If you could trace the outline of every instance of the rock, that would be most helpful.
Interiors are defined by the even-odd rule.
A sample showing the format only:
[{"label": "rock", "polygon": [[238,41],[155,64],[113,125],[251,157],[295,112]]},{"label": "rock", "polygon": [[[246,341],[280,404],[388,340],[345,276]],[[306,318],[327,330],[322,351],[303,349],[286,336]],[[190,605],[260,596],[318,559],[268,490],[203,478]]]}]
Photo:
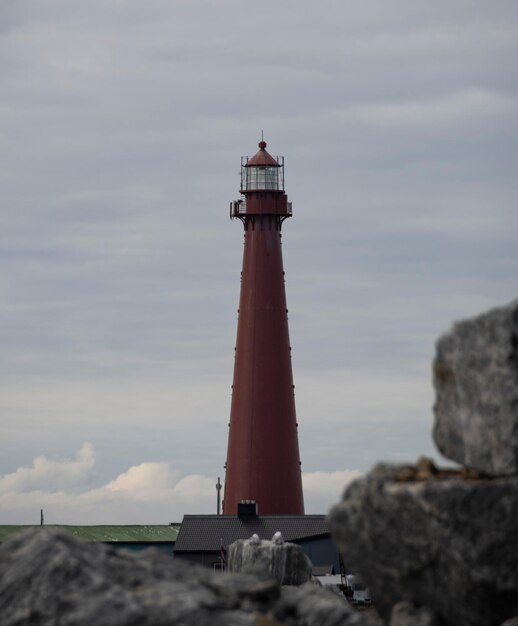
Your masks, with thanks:
[{"label": "rock", "polygon": [[278,531],[273,535],[272,539],[273,543],[278,544],[280,544],[279,545],[284,543],[284,540],[281,532],[279,531]]},{"label": "rock", "polygon": [[284,588],[281,599],[276,603],[272,612],[273,616],[283,624],[289,625],[320,626],[381,626],[382,623],[374,611],[367,613],[359,613],[353,612],[348,603],[343,597],[338,597],[330,591],[323,590],[310,582],[302,586]]},{"label": "rock", "polygon": [[410,603],[406,602],[400,602],[393,607],[391,614],[389,626],[440,626],[440,624],[428,608],[424,607],[417,607]]},{"label": "rock", "polygon": [[301,585],[311,580],[312,570],[312,564],[299,545],[287,542],[283,542],[281,533],[276,533],[272,541],[258,541],[253,537],[248,540],[238,540],[228,547],[228,566],[230,572],[256,571],[263,570],[282,585]]},{"label": "rock", "polygon": [[435,476],[439,476],[443,474],[435,465],[432,460],[422,455],[417,461],[416,465],[406,465],[401,467],[395,476],[395,480],[399,482],[418,481],[423,481]]},{"label": "rock", "polygon": [[368,626],[368,621],[357,621],[357,615],[343,601],[316,587],[311,592],[313,600],[312,622],[304,621],[298,605],[302,595],[284,593],[277,582],[244,573],[237,575],[219,573],[152,550],[136,553],[115,550],[107,546],[81,542],[69,535],[41,528],[17,534],[0,545],[0,619],[2,626],[20,626],[27,623],[33,626],[110,626],[116,625],[163,626],[267,626],[315,624],[353,626]]},{"label": "rock", "polygon": [[416,466],[416,480],[427,480],[433,476],[438,475],[439,471],[435,465],[432,460],[423,456],[418,459]]},{"label": "rock", "polygon": [[436,396],[433,436],[438,449],[447,457],[459,463],[489,475],[510,475],[518,473],[518,299],[505,307],[494,309],[478,317],[455,324],[452,330],[438,341],[436,356],[433,367]]},{"label": "rock", "polygon": [[329,520],[331,531],[341,550],[347,570],[360,574],[369,589],[375,606],[388,622],[393,606],[402,601],[429,608],[439,622],[447,626],[497,626],[518,612],[518,477],[463,480],[460,475],[445,473],[443,478],[433,477],[426,481],[396,481],[402,467],[378,464],[367,476],[352,483],[346,491],[341,502],[332,509]]}]

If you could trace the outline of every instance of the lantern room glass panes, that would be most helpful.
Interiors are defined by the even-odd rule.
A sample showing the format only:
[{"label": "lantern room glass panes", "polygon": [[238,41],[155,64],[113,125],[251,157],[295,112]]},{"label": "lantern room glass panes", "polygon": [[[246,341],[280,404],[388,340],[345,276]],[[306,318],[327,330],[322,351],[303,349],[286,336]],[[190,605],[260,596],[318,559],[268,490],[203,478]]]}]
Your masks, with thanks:
[{"label": "lantern room glass panes", "polygon": [[282,189],[279,183],[279,167],[273,166],[248,166],[246,169],[246,181],[245,190],[277,190]]},{"label": "lantern room glass panes", "polygon": [[281,156],[273,157],[277,164],[249,164],[249,157],[241,157],[241,192],[260,190],[271,191],[284,191],[284,157]]}]

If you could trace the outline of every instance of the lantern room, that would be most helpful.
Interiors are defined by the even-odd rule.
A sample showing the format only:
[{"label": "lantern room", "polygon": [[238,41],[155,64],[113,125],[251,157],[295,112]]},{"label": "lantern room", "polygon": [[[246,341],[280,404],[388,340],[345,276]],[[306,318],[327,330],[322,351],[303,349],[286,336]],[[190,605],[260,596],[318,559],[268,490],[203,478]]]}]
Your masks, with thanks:
[{"label": "lantern room", "polygon": [[284,191],[284,157],[280,156],[273,157],[266,150],[267,143],[262,139],[259,143],[259,150],[253,157],[241,157],[241,185],[240,192],[244,197],[230,203],[230,219],[239,218],[246,224],[246,219],[255,215],[273,215],[279,219],[279,228],[283,220],[292,215],[292,207]]},{"label": "lantern room", "polygon": [[274,157],[266,151],[267,142],[261,141],[259,144],[259,151],[252,157],[242,157],[241,162],[241,193],[245,194],[257,191],[263,191],[284,192],[284,157]]}]

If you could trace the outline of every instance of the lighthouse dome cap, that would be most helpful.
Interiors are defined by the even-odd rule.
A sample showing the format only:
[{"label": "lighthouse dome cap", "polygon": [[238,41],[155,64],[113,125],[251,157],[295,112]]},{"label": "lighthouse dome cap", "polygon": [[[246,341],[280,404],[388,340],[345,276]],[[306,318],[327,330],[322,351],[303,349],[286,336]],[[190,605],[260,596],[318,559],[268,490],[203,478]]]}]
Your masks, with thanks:
[{"label": "lighthouse dome cap", "polygon": [[266,151],[267,144],[263,139],[258,143],[259,150],[254,156],[250,158],[246,164],[246,166],[271,166],[280,167],[280,165],[276,159]]}]

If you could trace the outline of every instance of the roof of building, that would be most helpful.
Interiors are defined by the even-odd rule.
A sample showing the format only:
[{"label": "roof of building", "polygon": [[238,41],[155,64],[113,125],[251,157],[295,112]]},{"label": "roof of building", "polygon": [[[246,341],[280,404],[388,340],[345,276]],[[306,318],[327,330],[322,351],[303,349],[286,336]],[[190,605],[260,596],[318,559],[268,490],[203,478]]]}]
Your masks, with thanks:
[{"label": "roof of building", "polygon": [[175,546],[175,552],[216,551],[220,550],[222,543],[225,547],[239,539],[245,539],[250,538],[252,534],[256,534],[262,539],[271,539],[276,531],[280,531],[285,541],[299,541],[328,534],[325,515],[271,515],[247,517],[240,518],[236,516],[222,515],[185,515],[183,519]]},{"label": "roof of building", "polygon": [[259,151],[247,161],[246,166],[270,166],[279,167],[280,165],[278,161],[271,155],[265,149],[267,145],[265,141],[261,141],[258,145],[259,145]]},{"label": "roof of building", "polygon": [[[47,528],[60,529],[82,540],[94,542],[150,543],[175,542],[179,531],[179,524],[172,524],[168,525],[150,525],[128,526],[105,525],[89,526],[46,525]],[[0,541],[4,540],[10,535],[25,529],[41,527],[40,526],[8,525],[0,525]]]}]

